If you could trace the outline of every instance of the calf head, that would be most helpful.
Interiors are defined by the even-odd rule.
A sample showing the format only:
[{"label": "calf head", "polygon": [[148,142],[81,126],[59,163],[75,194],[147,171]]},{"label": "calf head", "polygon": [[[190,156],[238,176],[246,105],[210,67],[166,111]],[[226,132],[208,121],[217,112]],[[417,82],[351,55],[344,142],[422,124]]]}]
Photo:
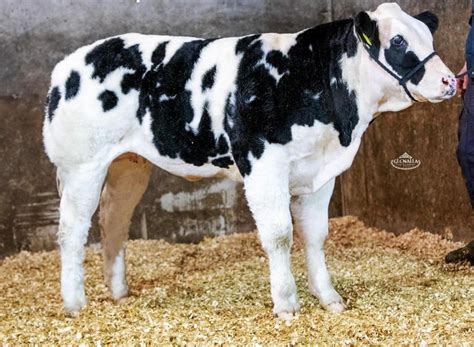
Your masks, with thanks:
[{"label": "calf head", "polygon": [[360,12],[355,19],[355,29],[357,36],[361,41],[371,57],[371,62],[365,67],[373,70],[369,78],[376,78],[385,98],[397,103],[401,109],[408,106],[415,101],[439,102],[455,95],[456,89],[456,83],[454,75],[435,52],[433,45],[433,34],[436,30],[438,25],[438,18],[432,13],[427,11],[415,16],[411,16],[406,13],[395,3],[381,4],[374,12]]}]

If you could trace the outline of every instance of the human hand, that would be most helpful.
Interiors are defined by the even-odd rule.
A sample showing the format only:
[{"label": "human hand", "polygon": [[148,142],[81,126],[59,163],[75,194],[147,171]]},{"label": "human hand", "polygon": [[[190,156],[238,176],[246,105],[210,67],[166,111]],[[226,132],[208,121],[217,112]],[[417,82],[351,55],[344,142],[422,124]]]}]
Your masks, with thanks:
[{"label": "human hand", "polygon": [[[468,83],[469,78],[467,74],[463,74],[465,75],[458,78],[457,79],[457,91],[458,93],[462,93],[466,90]],[[467,64],[465,63],[463,67],[458,74],[459,76],[467,71]]]}]

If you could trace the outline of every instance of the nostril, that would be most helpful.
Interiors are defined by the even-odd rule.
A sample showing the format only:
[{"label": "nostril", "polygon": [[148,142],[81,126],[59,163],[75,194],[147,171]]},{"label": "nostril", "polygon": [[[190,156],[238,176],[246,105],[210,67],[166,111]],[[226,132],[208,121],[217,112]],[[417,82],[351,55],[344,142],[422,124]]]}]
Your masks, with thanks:
[{"label": "nostril", "polygon": [[450,84],[450,80],[447,78],[443,77],[442,79],[442,83],[447,86]]}]

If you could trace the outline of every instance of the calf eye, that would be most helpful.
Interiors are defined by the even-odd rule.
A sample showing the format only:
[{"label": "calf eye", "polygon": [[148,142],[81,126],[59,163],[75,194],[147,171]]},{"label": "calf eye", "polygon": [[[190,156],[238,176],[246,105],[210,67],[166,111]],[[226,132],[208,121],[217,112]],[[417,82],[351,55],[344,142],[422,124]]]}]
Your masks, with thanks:
[{"label": "calf eye", "polygon": [[391,44],[393,44],[395,46],[404,46],[406,45],[406,41],[405,40],[401,35],[397,35],[391,39]]}]

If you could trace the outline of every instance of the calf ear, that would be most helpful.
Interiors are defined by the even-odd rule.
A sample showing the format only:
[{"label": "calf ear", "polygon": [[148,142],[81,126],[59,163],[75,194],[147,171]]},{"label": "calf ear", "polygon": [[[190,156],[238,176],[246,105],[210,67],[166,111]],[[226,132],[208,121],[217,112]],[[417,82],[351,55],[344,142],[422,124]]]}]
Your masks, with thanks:
[{"label": "calf ear", "polygon": [[380,44],[378,34],[378,29],[376,21],[372,20],[367,12],[361,11],[355,18],[355,28],[357,33],[359,37],[362,41],[370,46],[374,45],[379,48]]},{"label": "calf ear", "polygon": [[429,11],[425,11],[413,17],[427,25],[431,33],[434,34],[438,27],[439,21],[437,16],[433,13]]}]

